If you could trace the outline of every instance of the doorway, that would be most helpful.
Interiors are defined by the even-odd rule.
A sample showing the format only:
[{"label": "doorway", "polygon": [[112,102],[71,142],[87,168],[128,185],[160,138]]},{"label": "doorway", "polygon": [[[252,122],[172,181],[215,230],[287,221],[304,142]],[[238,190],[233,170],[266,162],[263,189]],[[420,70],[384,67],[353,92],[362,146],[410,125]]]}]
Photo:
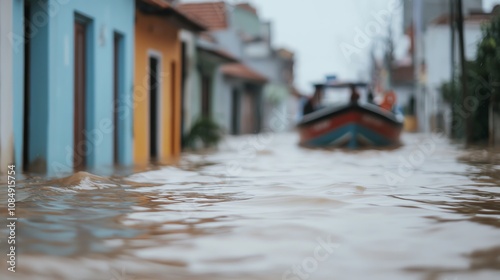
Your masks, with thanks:
[{"label": "doorway", "polygon": [[87,157],[86,150],[88,149],[85,137],[86,122],[85,118],[86,104],[86,87],[87,81],[86,72],[87,68],[86,64],[87,58],[87,53],[86,49],[87,43],[87,26],[84,21],[76,20],[74,24],[74,103],[74,156],[73,161],[74,169],[77,170],[83,169],[87,163]]},{"label": "doorway", "polygon": [[29,23],[30,21],[31,9],[29,0],[24,3],[24,39],[25,37],[24,46],[24,90],[23,119],[23,152],[22,165],[24,171],[28,171],[29,167],[29,142],[30,136],[29,132],[30,120],[30,82],[31,74],[30,76],[31,66],[31,57],[30,53],[31,49],[31,43],[30,36],[31,32]]},{"label": "doorway", "polygon": [[124,67],[123,62],[123,37],[121,34],[114,32],[113,59],[113,93],[114,97],[113,108],[114,132],[113,139],[113,157],[115,165],[119,165],[121,161],[120,151],[122,150],[122,141],[120,141],[120,136],[124,125],[119,115],[122,97],[121,96],[123,81],[123,75],[122,75]]},{"label": "doorway", "polygon": [[211,80],[209,75],[202,74],[202,89],[201,87],[202,93],[202,101],[202,105],[201,112],[203,117],[206,118],[210,118],[211,116]]},{"label": "doorway", "polygon": [[240,116],[240,95],[238,89],[234,88],[233,88],[231,98],[232,98],[231,103],[232,103],[231,110],[232,110],[231,117],[231,131],[233,135],[237,135],[239,134]]},{"label": "doorway", "polygon": [[181,110],[180,123],[181,123],[180,127],[181,147],[184,147],[186,143],[184,137],[183,138],[185,126],[185,109],[184,105],[186,92],[186,84],[188,68],[187,61],[187,47],[186,42],[182,42],[181,53],[181,87],[180,102]]},{"label": "doorway", "polygon": [[171,80],[171,92],[170,90],[171,96],[171,122],[171,134],[170,134],[172,138],[171,141],[171,154],[172,156],[176,156],[176,144],[179,136],[177,132],[177,112],[176,108],[177,108],[176,104],[177,100],[176,96],[177,92],[176,87],[177,87],[176,80],[177,77],[176,72],[176,65],[175,61],[172,61],[171,64],[171,70],[170,68],[171,76],[170,74]]},{"label": "doorway", "polygon": [[241,100],[241,112],[240,119],[241,123],[240,132],[243,134],[252,134],[256,133],[256,112],[255,108],[256,106],[255,97],[252,93],[246,90],[242,93]]},{"label": "doorway", "polygon": [[149,59],[149,150],[150,160],[154,162],[159,160],[159,155],[160,153],[159,148],[160,140],[159,142],[160,134],[160,109],[159,111],[160,101],[159,95],[160,89],[160,80],[159,76],[160,72],[160,57],[154,54],[150,54]]}]

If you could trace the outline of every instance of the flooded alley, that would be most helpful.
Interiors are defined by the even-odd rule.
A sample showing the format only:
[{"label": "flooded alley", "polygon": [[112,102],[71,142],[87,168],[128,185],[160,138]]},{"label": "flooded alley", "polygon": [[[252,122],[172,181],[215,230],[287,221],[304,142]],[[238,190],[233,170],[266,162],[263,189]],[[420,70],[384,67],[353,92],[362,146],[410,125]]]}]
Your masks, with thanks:
[{"label": "flooded alley", "polygon": [[[384,279],[460,280],[500,279],[500,154],[497,150],[465,149],[440,135],[418,134],[403,134],[403,147],[391,150],[314,150],[299,147],[297,134],[287,133],[226,138],[217,150],[200,154],[186,153],[178,166],[164,166],[122,177],[102,177],[85,173],[78,173],[66,179],[51,181],[34,178],[19,181],[17,189],[18,237],[18,272],[7,275],[6,269],[1,271],[1,279],[184,279],[326,279]],[[2,237],[2,252],[7,249]],[[2,185],[2,197],[7,196]],[[5,226],[0,232],[7,234]]]}]

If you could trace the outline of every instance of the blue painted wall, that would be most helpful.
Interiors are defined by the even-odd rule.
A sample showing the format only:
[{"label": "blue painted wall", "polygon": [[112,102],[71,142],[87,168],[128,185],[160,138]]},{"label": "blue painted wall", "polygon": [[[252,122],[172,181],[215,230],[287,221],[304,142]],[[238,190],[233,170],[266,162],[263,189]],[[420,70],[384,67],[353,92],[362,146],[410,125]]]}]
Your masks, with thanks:
[{"label": "blue painted wall", "polygon": [[120,152],[120,164],[125,165],[132,165],[132,109],[134,20],[135,0],[39,0],[32,3],[31,20],[37,27],[37,33],[32,37],[31,60],[32,64],[30,84],[31,88],[30,143],[29,153],[30,163],[39,170],[47,172],[52,175],[59,175],[72,171],[73,153],[74,75],[74,28],[75,16],[82,16],[89,20],[88,28],[87,95],[87,123],[88,153],[87,161],[89,169],[100,169],[113,166],[113,41],[114,31],[124,35],[123,49],[124,53],[123,58],[121,103],[126,105],[120,107],[120,117],[124,125],[121,129],[120,140],[123,148]]},{"label": "blue painted wall", "polygon": [[12,37],[13,47],[13,69],[14,111],[14,158],[17,170],[22,170],[23,146],[23,122],[24,118],[23,114],[24,94],[24,39],[22,38],[23,30],[24,1],[20,0],[13,0],[13,33]]}]

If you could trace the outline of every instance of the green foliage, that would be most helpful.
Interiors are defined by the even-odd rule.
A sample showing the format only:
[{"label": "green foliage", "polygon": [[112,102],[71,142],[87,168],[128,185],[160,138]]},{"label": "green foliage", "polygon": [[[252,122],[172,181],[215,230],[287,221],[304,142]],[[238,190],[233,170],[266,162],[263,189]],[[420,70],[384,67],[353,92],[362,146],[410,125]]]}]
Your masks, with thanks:
[{"label": "green foliage", "polygon": [[476,59],[476,68],[474,69],[478,75],[482,77],[486,83],[488,83],[491,90],[491,96],[493,100],[500,101],[499,95],[500,93],[499,89],[500,81],[500,17],[497,16],[488,24],[483,25],[482,30],[482,35],[483,37],[478,44]]},{"label": "green foliage", "polygon": [[452,113],[452,136],[456,138],[462,138],[464,135],[463,124],[468,118],[472,119],[472,134],[473,141],[482,141],[488,139],[488,113],[491,102],[498,103],[500,100],[499,96],[500,92],[500,17],[496,16],[490,23],[483,25],[482,30],[482,38],[478,44],[477,49],[476,57],[473,61],[467,62],[467,81],[469,104],[465,104],[462,96],[461,81],[461,76],[456,80],[443,83],[440,89],[443,99],[451,105]]},{"label": "green foliage", "polygon": [[186,138],[186,143],[189,147],[194,149],[199,148],[198,142],[202,144],[204,148],[214,147],[219,143],[222,138],[223,134],[222,130],[217,123],[210,118],[202,117],[195,122],[188,135]]},{"label": "green foliage", "polygon": [[464,132],[462,122],[462,118],[457,111],[457,106],[459,106],[461,102],[461,88],[459,83],[456,79],[451,81],[445,82],[440,86],[440,91],[444,100],[450,104],[451,110],[451,120],[452,126],[451,133],[451,137],[457,139],[463,137]]},{"label": "green foliage", "polygon": [[458,88],[458,84],[456,80],[445,82],[440,86],[440,91],[444,100],[449,103],[453,105],[454,101],[460,100],[460,91]]}]

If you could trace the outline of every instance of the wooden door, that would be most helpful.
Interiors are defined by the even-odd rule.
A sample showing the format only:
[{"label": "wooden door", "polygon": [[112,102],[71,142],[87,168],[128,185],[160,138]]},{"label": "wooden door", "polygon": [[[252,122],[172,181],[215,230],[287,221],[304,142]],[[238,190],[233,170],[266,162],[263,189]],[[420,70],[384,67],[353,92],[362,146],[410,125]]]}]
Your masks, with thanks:
[{"label": "wooden door", "polygon": [[30,122],[30,95],[31,63],[31,40],[29,39],[30,29],[30,24],[27,24],[30,22],[31,8],[31,4],[28,0],[24,4],[24,36],[25,40],[24,45],[24,87],[23,122],[23,170],[28,172],[29,168],[29,150],[30,136],[29,132]]},{"label": "wooden door", "polygon": [[149,58],[149,119],[150,160],[154,162],[159,159],[159,143],[158,139],[159,135],[159,120],[158,116],[159,112],[158,108],[159,96],[159,80],[158,76],[159,64],[159,58],[151,56]]},{"label": "wooden door", "polygon": [[114,97],[113,108],[114,132],[113,139],[113,156],[115,164],[119,164],[120,160],[119,154],[120,152],[120,143],[119,139],[120,131],[120,123],[119,112],[121,96],[120,93],[120,83],[121,79],[120,74],[121,70],[123,67],[121,64],[121,47],[122,37],[121,35],[114,33],[113,60],[113,93]]},{"label": "wooden door", "polygon": [[209,76],[207,75],[202,75],[202,116],[206,118],[212,117],[211,116],[211,81]]},{"label": "wooden door", "polygon": [[242,102],[241,106],[242,110],[241,115],[242,119],[241,120],[241,132],[244,134],[251,134],[256,132],[255,129],[256,118],[255,109],[255,97],[249,92],[244,90],[241,101]]},{"label": "wooden door", "polygon": [[240,125],[241,121],[240,112],[240,94],[238,89],[234,88],[232,91],[231,112],[231,131],[233,135],[238,135],[240,132]]},{"label": "wooden door", "polygon": [[176,97],[177,93],[176,86],[177,88],[176,79],[177,79],[176,72],[176,65],[175,61],[172,61],[171,64],[171,70],[170,68],[171,74],[171,84],[170,82],[171,88],[170,92],[171,94],[171,111],[171,134],[170,134],[172,138],[171,141],[171,154],[172,156],[176,156],[176,144],[178,140],[179,139],[175,139],[180,136],[177,132],[177,99]]},{"label": "wooden door", "polygon": [[74,39],[74,117],[74,169],[78,170],[83,168],[86,164],[86,159],[87,157],[86,152],[88,147],[86,147],[85,132],[86,123],[85,119],[86,101],[86,61],[87,57],[86,52],[86,28],[85,24],[77,21],[74,27],[75,38]]}]

